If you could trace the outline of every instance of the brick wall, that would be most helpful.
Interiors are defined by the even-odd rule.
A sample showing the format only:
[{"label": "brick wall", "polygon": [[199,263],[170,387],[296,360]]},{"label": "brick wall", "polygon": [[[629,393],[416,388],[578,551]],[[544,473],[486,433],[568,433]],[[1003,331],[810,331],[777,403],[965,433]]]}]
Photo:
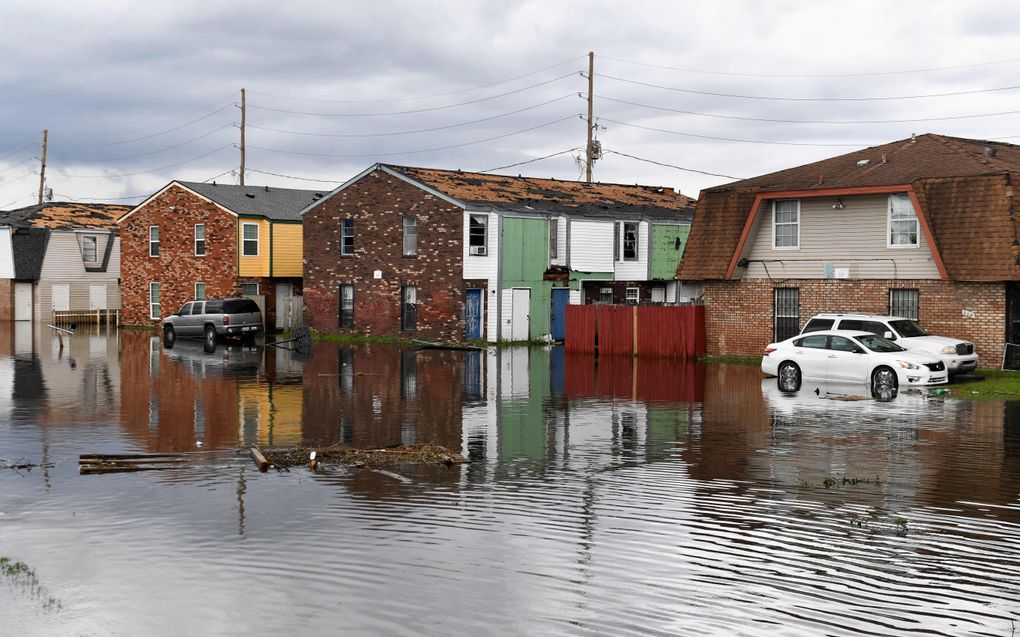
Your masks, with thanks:
[{"label": "brick wall", "polygon": [[[381,171],[375,171],[304,214],[304,298],[306,323],[316,331],[372,335],[413,336],[432,339],[454,340],[463,338],[464,288],[462,258],[463,217],[461,209]],[[400,290],[403,285],[417,285],[418,305],[417,328],[414,334],[400,331]],[[339,329],[339,288],[340,284],[353,284],[355,288],[354,328]],[[403,257],[403,216],[416,216],[418,231],[417,256]],[[341,223],[343,219],[354,219],[354,252],[353,256],[341,255]],[[382,279],[373,278],[376,270],[382,273]]]},{"label": "brick wall", "polygon": [[[160,282],[161,305],[160,312],[164,317],[175,311],[184,303],[193,299],[195,281],[205,282],[207,297],[235,296],[240,292],[237,276],[237,239],[236,218],[215,205],[175,185],[168,189],[132,215],[121,224],[122,322],[127,325],[156,325],[160,321],[150,318],[149,303],[149,282]],[[204,223],[206,227],[206,256],[194,257],[194,224]],[[149,228],[152,224],[160,227],[159,257],[149,257]]]},{"label": "brick wall", "polygon": [[[919,291],[919,319],[923,327],[932,333],[973,341],[981,359],[981,365],[997,367],[1002,357],[1005,338],[1005,285],[1000,282],[961,282],[930,280],[788,280],[776,284],[766,279],[747,279],[736,281],[714,281],[705,283],[706,325],[709,355],[759,356],[765,344],[774,341],[773,320],[773,288],[778,287],[795,287],[800,289],[800,327],[813,315],[821,312],[852,311],[880,314],[889,313],[889,288],[913,288]],[[975,312],[975,318],[967,318],[962,315],[963,310]]]},{"label": "brick wall", "polygon": [[0,279],[0,320],[13,320],[13,281],[10,279]]}]

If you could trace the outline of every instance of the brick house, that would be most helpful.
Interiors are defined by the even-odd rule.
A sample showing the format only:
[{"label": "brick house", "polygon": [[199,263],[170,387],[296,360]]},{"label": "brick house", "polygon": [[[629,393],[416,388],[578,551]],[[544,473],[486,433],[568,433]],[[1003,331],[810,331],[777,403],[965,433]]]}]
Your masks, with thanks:
[{"label": "brick house", "polygon": [[1020,145],[926,134],[702,191],[688,246],[676,276],[703,284],[709,354],[759,356],[765,343],[795,335],[810,316],[820,312],[853,311],[914,317],[930,332],[973,341],[984,365],[998,366],[1006,341],[1020,343],[1020,243],[1014,207],[1014,182],[1020,178]]},{"label": "brick house", "polygon": [[289,297],[301,294],[303,242],[300,210],[323,195],[317,191],[173,181],[118,220],[122,244],[122,321],[128,325],[154,325],[189,300],[243,295],[263,298],[269,329],[287,327],[284,309],[290,306]]},{"label": "brick house", "polygon": [[318,331],[450,340],[483,339],[490,342],[561,338],[565,305],[587,301],[676,302],[680,287],[674,277],[694,210],[690,199],[668,188],[610,184],[598,184],[375,164],[302,211],[305,249],[305,314],[308,324]]}]

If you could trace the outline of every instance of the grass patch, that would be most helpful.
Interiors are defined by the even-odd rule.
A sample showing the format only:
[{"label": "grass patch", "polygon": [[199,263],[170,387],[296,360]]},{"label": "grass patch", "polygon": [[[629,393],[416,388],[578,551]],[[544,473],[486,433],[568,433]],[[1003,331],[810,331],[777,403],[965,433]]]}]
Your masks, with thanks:
[{"label": "grass patch", "polygon": [[985,377],[984,381],[957,385],[941,386],[949,390],[949,395],[955,398],[967,400],[1020,400],[1020,372],[986,369],[976,371],[976,374]]},{"label": "grass patch", "polygon": [[751,366],[756,366],[761,364],[762,356],[757,356],[753,357],[747,356],[716,356],[706,355],[697,360],[707,363],[723,363],[744,365]]},{"label": "grass patch", "polygon": [[412,343],[414,339],[382,336],[375,336],[352,334],[338,334],[332,333],[312,332],[313,341],[322,342],[352,344],[376,344],[407,345]]},{"label": "grass patch", "polygon": [[117,326],[121,329],[127,331],[158,331],[159,327],[155,325],[122,325]]}]

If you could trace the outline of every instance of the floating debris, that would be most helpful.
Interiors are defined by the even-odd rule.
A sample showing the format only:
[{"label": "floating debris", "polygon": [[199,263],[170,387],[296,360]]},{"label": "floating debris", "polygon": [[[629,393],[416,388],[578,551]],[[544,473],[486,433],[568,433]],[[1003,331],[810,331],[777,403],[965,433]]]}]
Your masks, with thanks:
[{"label": "floating debris", "polygon": [[256,451],[270,463],[278,468],[285,468],[308,464],[314,469],[319,466],[342,465],[361,467],[373,467],[409,464],[440,464],[448,466],[470,462],[465,457],[442,446],[429,444],[417,444],[393,448],[381,449],[358,449],[340,445],[313,448],[303,446],[262,450],[252,447],[253,458]]},{"label": "floating debris", "polygon": [[0,469],[10,469],[16,471],[24,470],[29,471],[35,468],[45,468],[54,467],[53,463],[35,463],[29,462],[24,458],[11,462],[10,462],[0,457]]},{"label": "floating debris", "polygon": [[164,454],[155,453],[151,454],[81,454],[79,458],[79,470],[82,475],[93,474],[149,471],[175,469],[187,466],[188,458],[181,454]]}]

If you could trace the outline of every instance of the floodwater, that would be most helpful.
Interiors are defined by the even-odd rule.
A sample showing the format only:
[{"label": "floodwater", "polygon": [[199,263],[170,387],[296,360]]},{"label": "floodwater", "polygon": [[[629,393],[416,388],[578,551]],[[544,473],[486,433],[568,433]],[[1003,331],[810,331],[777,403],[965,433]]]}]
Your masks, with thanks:
[{"label": "floodwater", "polygon": [[[55,336],[0,323],[0,458],[48,465],[30,470],[0,469],[0,635],[484,634],[1009,635],[1020,621],[1020,404],[933,399],[905,392],[890,402],[827,400],[807,387],[795,396],[781,394],[752,367],[565,356],[561,348],[474,353],[317,344],[308,358],[286,351],[222,347],[211,355],[192,342],[165,352],[149,332],[77,335],[61,350]],[[259,474],[241,446],[339,443],[368,447],[435,441],[471,457],[468,466],[343,470],[314,476],[306,467]],[[79,453],[187,451],[191,460],[184,469],[80,476]]]}]

